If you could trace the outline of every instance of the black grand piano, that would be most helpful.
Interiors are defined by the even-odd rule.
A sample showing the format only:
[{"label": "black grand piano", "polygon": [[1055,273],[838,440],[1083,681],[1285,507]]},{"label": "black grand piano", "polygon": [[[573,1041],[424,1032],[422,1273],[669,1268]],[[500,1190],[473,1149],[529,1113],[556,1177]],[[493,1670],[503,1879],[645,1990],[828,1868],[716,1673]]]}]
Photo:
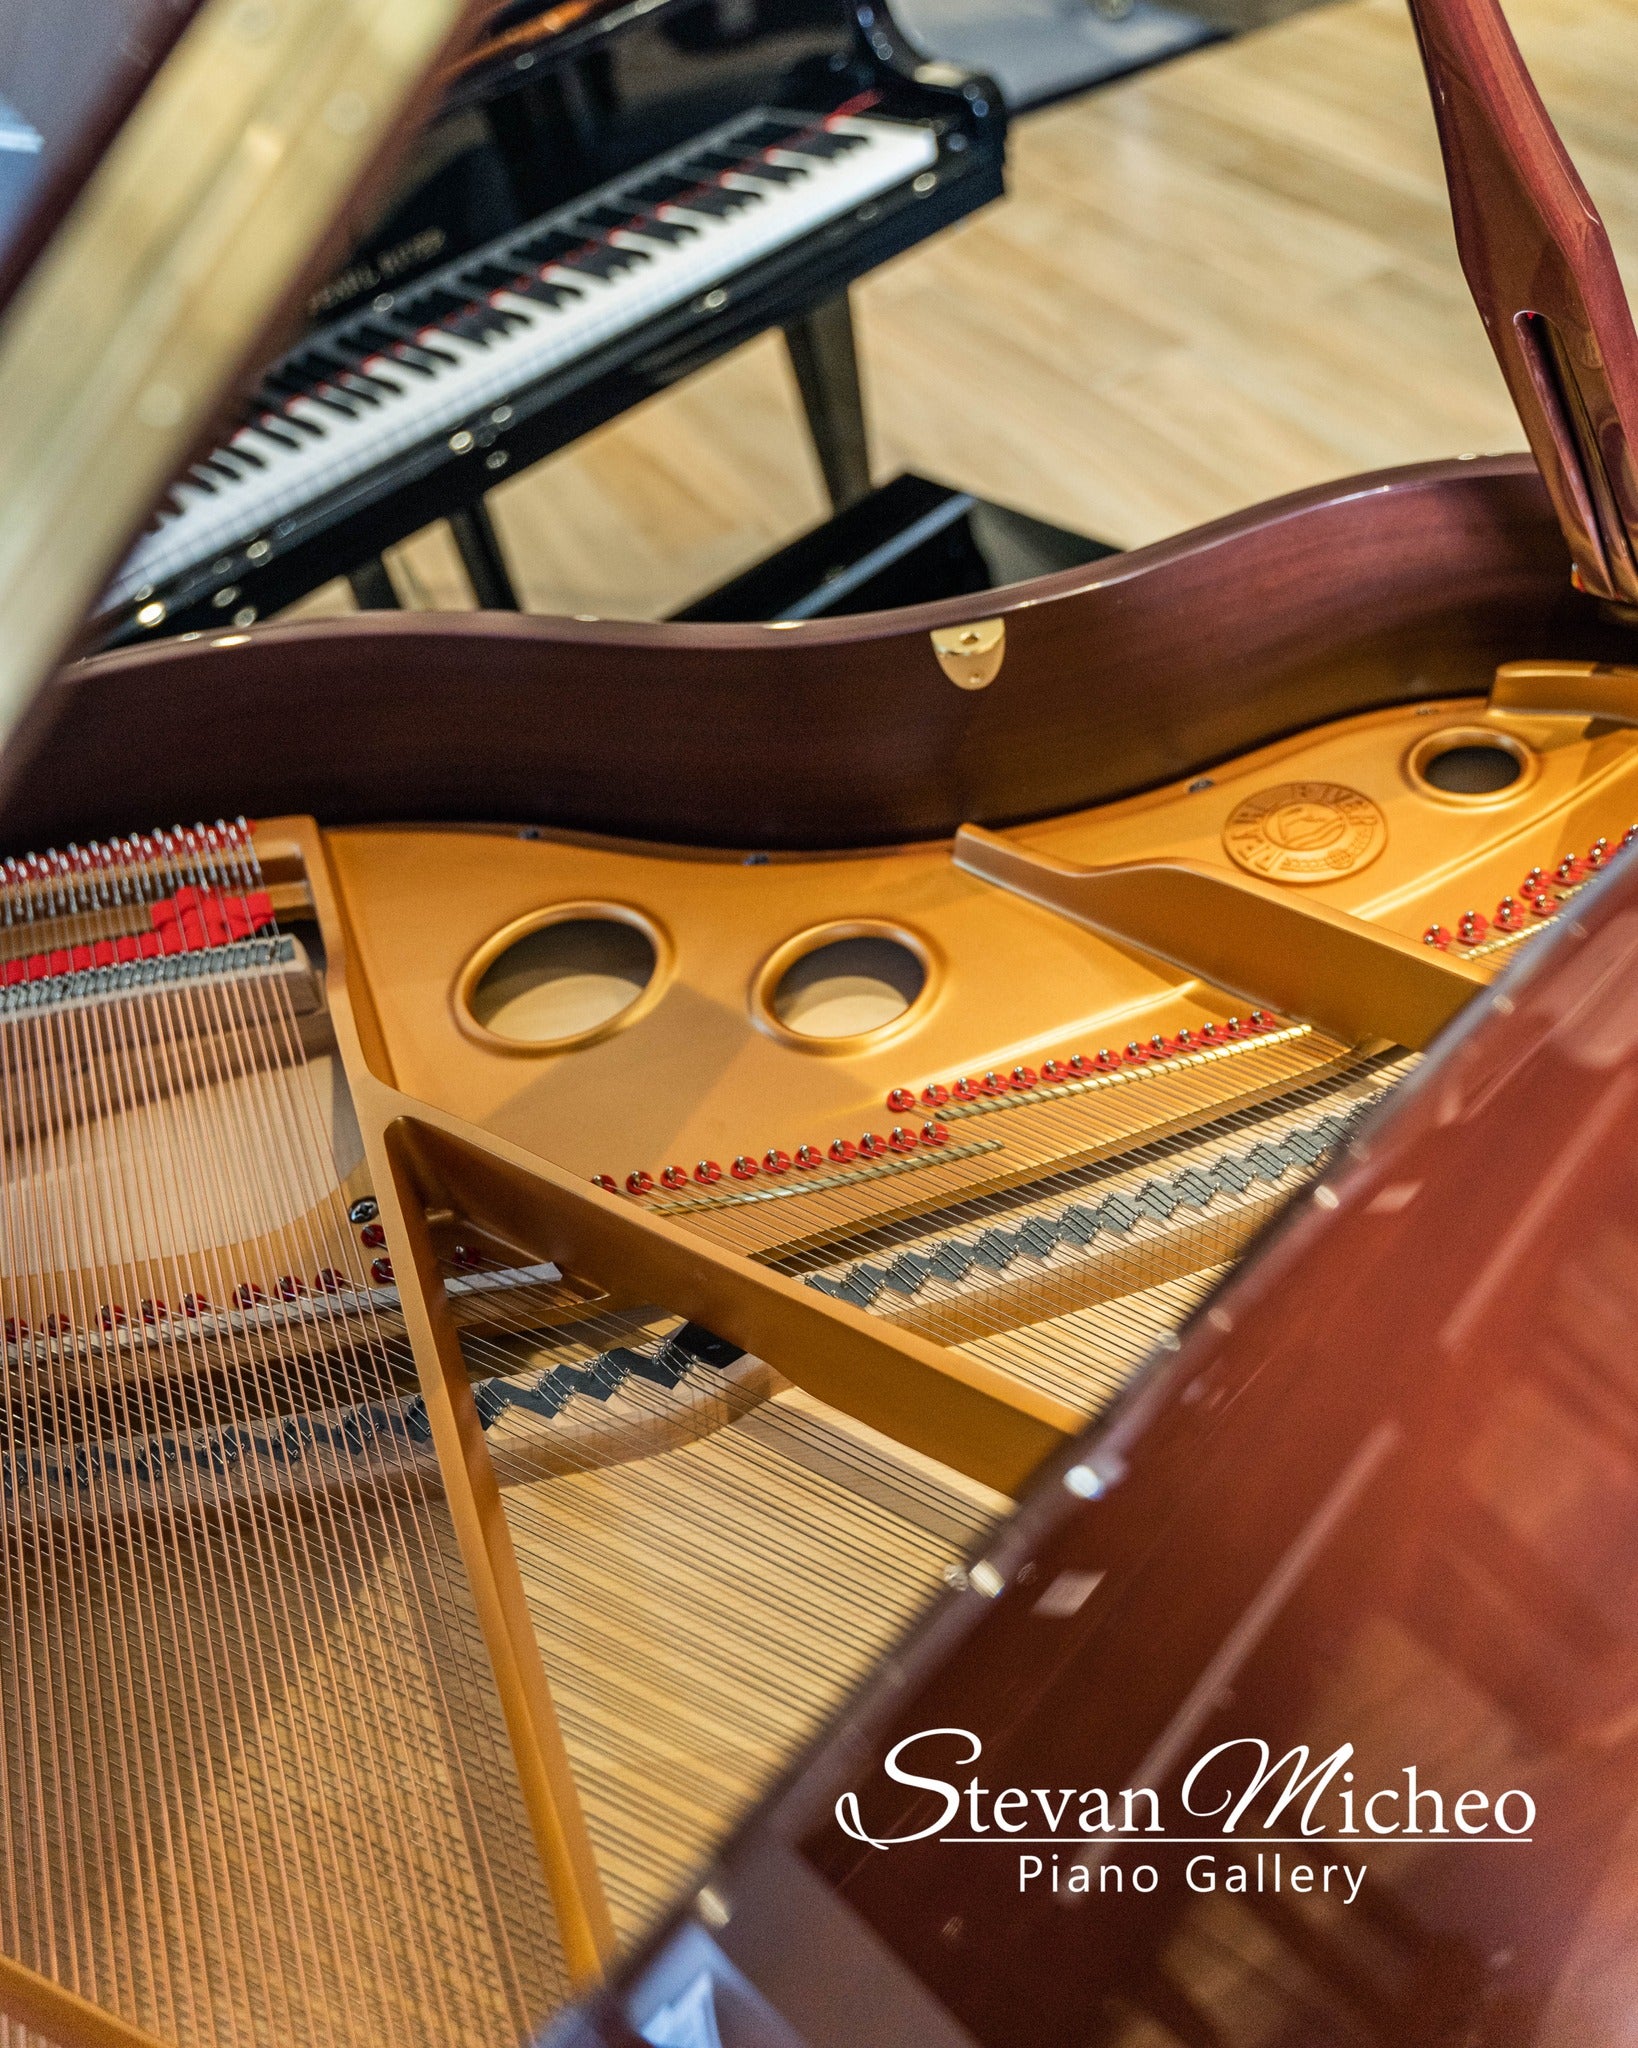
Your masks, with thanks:
[{"label": "black grand piano", "polygon": [[542,11],[527,0],[490,14],[478,41],[444,75],[441,105],[390,197],[356,231],[348,257],[308,303],[305,329],[174,487],[109,589],[96,635],[105,646],[262,618],[343,572],[365,606],[396,603],[380,552],[433,519],[449,518],[480,605],[515,605],[502,553],[482,505],[487,489],[769,327],[783,328],[828,491],[839,509],[870,488],[846,288],[863,273],[1001,193],[1005,114],[993,82],[915,51],[880,0],[565,0]]}]

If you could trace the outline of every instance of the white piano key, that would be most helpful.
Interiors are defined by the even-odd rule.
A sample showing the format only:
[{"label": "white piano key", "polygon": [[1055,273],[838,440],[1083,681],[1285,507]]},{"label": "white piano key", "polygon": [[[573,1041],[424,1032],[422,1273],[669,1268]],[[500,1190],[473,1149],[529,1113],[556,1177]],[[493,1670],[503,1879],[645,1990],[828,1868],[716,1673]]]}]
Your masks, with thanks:
[{"label": "white piano key", "polygon": [[433,362],[430,377],[394,367],[388,355],[368,359],[397,390],[375,387],[368,397],[346,391],[346,374],[338,364],[332,387],[345,406],[298,395],[282,408],[297,449],[252,426],[242,429],[263,467],[243,463],[241,481],[214,478],[213,491],[179,483],[175,492],[182,511],[163,520],[138,543],[108,593],[110,605],[124,604],[140,586],[161,586],[386,463],[644,325],[932,165],[937,145],[925,126],[850,116],[831,122],[831,130],[859,135],[864,146],[827,159],[771,150],[771,161],[790,161],[808,174],[788,183],[755,180],[754,172],[725,174],[724,182],[758,193],[758,203],[718,216],[671,204],[654,209],[659,218],[682,220],[697,232],[679,241],[642,240],[640,228],[612,238],[641,248],[650,259],[603,278],[563,265],[547,265],[540,275],[574,292],[553,306],[503,289],[487,301],[518,323],[479,342],[438,327],[423,329],[426,345],[450,360]]}]

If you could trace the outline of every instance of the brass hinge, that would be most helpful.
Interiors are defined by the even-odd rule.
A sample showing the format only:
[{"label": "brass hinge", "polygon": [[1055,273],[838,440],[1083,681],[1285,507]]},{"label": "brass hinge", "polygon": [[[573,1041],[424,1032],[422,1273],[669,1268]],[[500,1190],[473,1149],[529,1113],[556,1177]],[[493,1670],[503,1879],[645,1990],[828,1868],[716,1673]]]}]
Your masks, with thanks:
[{"label": "brass hinge", "polygon": [[1004,660],[1006,631],[1004,619],[995,618],[931,630],[930,636],[936,657],[946,676],[961,689],[981,690],[995,680]]}]

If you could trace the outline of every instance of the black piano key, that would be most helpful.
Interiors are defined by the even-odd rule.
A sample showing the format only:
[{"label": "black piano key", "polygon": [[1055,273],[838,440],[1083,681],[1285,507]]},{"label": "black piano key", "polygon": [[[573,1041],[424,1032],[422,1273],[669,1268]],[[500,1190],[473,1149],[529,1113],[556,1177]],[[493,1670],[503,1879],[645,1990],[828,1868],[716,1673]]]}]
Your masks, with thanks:
[{"label": "black piano key", "polygon": [[336,358],[328,362],[326,389],[358,405],[373,407],[380,405],[387,394],[384,388],[379,390],[350,364]]},{"label": "black piano key", "polygon": [[515,288],[521,274],[518,266],[506,262],[486,260],[463,270],[461,274],[463,284],[470,284],[485,291]]},{"label": "black piano key", "polygon": [[666,221],[653,214],[640,214],[624,224],[632,232],[667,245],[674,245],[700,233],[700,229],[692,223],[680,220]]},{"label": "black piano key", "polygon": [[219,480],[211,475],[201,464],[191,465],[187,473],[196,486],[214,495],[219,488]]},{"label": "black piano key", "polygon": [[653,206],[673,202],[681,195],[694,191],[697,180],[661,174],[623,188],[622,195],[647,206]]},{"label": "black piano key", "polygon": [[749,157],[720,150],[701,151],[691,162],[705,165],[717,172],[735,171],[781,185],[800,181],[811,173],[804,167],[774,165],[755,155]]},{"label": "black piano key", "polygon": [[573,256],[563,259],[562,267],[575,271],[582,271],[606,280],[651,259],[647,251],[617,247],[606,243],[599,245],[584,245]]},{"label": "black piano key", "polygon": [[301,394],[353,417],[358,417],[365,402],[358,394],[339,389],[335,381],[338,374],[338,367],[310,349],[290,360],[278,376],[292,379]]},{"label": "black piano key", "polygon": [[824,130],[802,131],[787,141],[774,145],[790,153],[828,160],[840,156],[864,145],[864,138],[850,133]]},{"label": "black piano key", "polygon": [[493,337],[506,332],[521,321],[482,302],[465,299],[441,287],[434,287],[416,297],[407,311],[425,325],[434,325],[450,333],[487,344]]},{"label": "black piano key", "polygon": [[375,321],[366,321],[347,331],[347,340],[357,348],[361,361],[376,355],[388,358],[424,376],[433,374],[424,350],[406,347],[407,333],[396,333]]},{"label": "black piano key", "polygon": [[788,146],[790,138],[812,132],[818,123],[795,123],[763,119],[749,124],[733,133],[732,144],[749,152]]},{"label": "black piano key", "polygon": [[273,394],[271,403],[282,408],[291,398],[309,396],[309,383],[293,374],[288,368],[281,366],[267,371],[264,376],[263,387],[266,392]]},{"label": "black piano key", "polygon": [[328,405],[329,409],[350,418],[355,416],[354,409],[347,404],[322,397],[299,378],[282,369],[268,372],[264,380],[264,387],[272,396],[272,404],[281,408],[292,424],[311,435],[321,435],[324,431],[318,422],[307,416],[294,414],[289,411],[289,400],[305,399],[316,405]]},{"label": "black piano key", "polygon": [[[598,238],[605,238],[616,231],[646,232],[644,210],[640,205],[629,208],[611,205],[591,207],[576,217],[576,225],[586,227],[588,234],[595,233]],[[664,239],[678,240],[699,231],[686,224],[678,224],[675,232]]]},{"label": "black piano key", "polygon": [[549,279],[538,274],[534,274],[515,281],[508,289],[550,308],[560,303],[581,297],[582,293],[577,287],[554,278]]},{"label": "black piano key", "polygon": [[554,230],[547,230],[531,236],[513,245],[513,249],[518,256],[536,265],[542,265],[557,260],[581,246],[580,239]]},{"label": "black piano key", "polygon": [[[710,183],[702,179],[691,185],[685,184],[682,193],[672,202],[693,212],[723,218],[759,202],[763,195],[746,190],[738,190]],[[640,193],[643,188],[632,188]]]},{"label": "black piano key", "polygon": [[269,413],[288,434],[294,437],[292,446],[302,446],[301,437],[324,438],[326,430],[317,422],[290,412],[288,401],[295,393],[280,390],[269,379],[263,381],[262,396]]},{"label": "black piano key", "polygon": [[262,455],[236,439],[230,452],[235,460],[257,470],[265,470],[268,464]]},{"label": "black piano key", "polygon": [[439,348],[436,328],[432,323],[424,322],[383,320],[382,325],[399,336],[393,352],[407,360],[430,362],[435,368],[452,366],[459,360],[451,350]]},{"label": "black piano key", "polygon": [[747,175],[782,186],[798,182],[812,174],[805,166],[773,164],[760,156],[749,160],[738,167]]},{"label": "black piano key", "polygon": [[312,344],[312,351],[332,363],[341,374],[349,393],[365,398],[369,403],[378,403],[386,398],[398,396],[401,386],[363,368],[363,358],[369,351],[356,351],[347,347],[344,341],[331,337]]},{"label": "black piano key", "polygon": [[281,413],[268,409],[258,414],[253,421],[257,431],[294,452],[302,447],[301,432],[297,424]]}]

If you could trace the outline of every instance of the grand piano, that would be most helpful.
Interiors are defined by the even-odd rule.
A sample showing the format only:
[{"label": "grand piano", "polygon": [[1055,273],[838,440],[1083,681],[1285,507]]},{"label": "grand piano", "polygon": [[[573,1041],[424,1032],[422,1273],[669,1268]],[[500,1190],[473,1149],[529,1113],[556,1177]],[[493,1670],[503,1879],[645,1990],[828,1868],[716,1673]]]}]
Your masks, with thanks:
[{"label": "grand piano", "polygon": [[475,25],[441,0],[211,0],[147,14],[63,104],[11,237],[0,349],[0,907],[0,2013],[12,2034],[68,2044],[537,2040],[682,2048],[798,2043],[1605,2044],[1632,2028],[1634,1939],[1633,959],[1638,903],[1638,665],[1632,660],[1638,347],[1608,241],[1490,0],[1415,0],[1466,268],[1533,452],[1347,479],[1122,557],[980,597],[794,626],[623,626],[486,613],[235,624],[86,656],[101,593],[309,278],[329,277],[346,207],[389,188],[416,109],[445,91]]},{"label": "grand piano", "polygon": [[106,645],[266,616],[337,573],[350,573],[362,603],[397,603],[380,551],[432,520],[448,517],[480,604],[516,607],[508,566],[482,501],[490,487],[771,326],[783,329],[826,483],[839,510],[870,489],[869,463],[846,289],[855,278],[1000,194],[1006,121],[994,83],[916,50],[882,0],[599,0],[599,4],[500,8],[438,80],[438,111],[367,216],[349,218],[341,262],[305,299],[299,337],[267,366],[224,433],[180,474],[105,594],[98,631]]}]

